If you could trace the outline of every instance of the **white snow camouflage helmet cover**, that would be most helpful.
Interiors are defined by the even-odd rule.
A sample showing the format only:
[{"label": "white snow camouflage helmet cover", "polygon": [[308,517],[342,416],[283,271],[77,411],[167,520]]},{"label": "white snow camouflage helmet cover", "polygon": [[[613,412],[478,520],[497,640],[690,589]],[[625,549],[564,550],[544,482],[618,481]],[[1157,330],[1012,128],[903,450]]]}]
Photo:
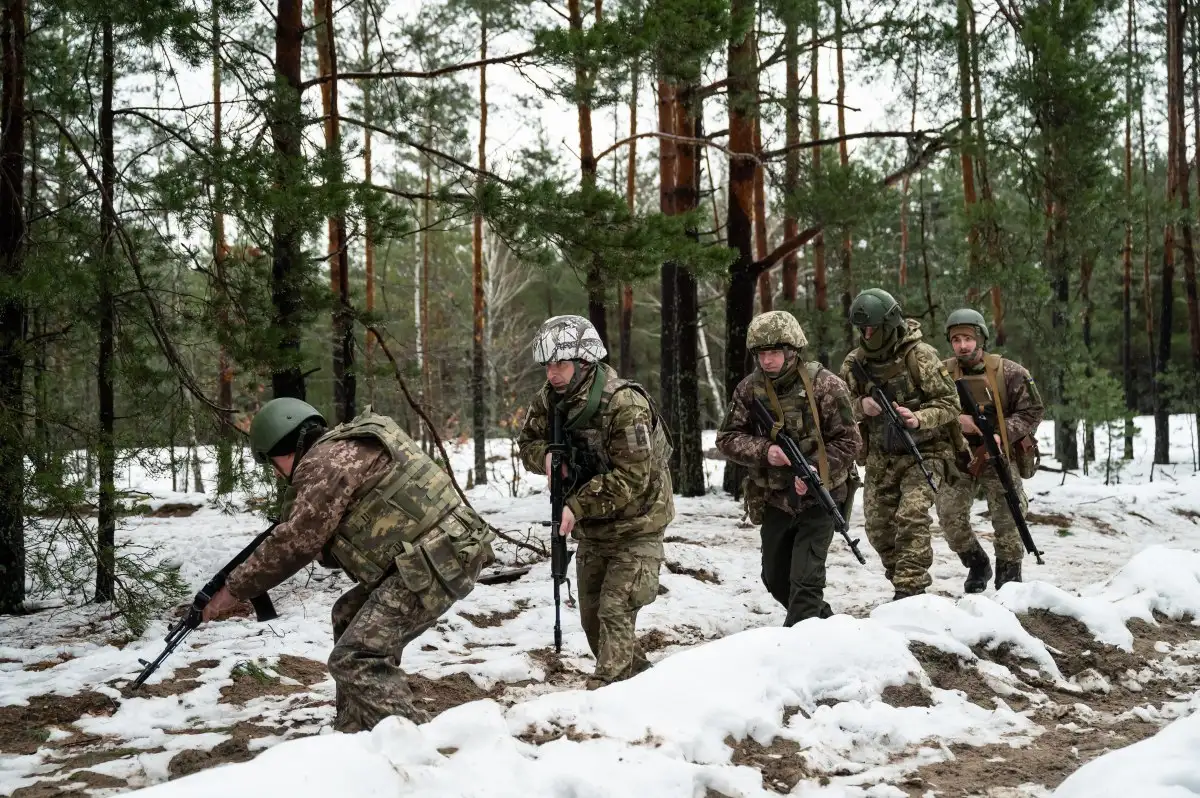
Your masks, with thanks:
[{"label": "white snow camouflage helmet cover", "polygon": [[542,324],[533,343],[533,356],[536,363],[543,365],[558,361],[576,360],[588,363],[597,363],[607,355],[607,351],[595,328],[588,319],[577,315],[561,315],[550,318]]}]

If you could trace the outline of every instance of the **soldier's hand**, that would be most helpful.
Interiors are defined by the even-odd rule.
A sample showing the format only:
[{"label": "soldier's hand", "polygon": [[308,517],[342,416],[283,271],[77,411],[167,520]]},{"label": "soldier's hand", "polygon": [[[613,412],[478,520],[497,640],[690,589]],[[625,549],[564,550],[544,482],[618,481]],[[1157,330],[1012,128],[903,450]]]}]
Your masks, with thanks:
[{"label": "soldier's hand", "polygon": [[872,397],[866,396],[861,400],[862,410],[865,415],[872,417],[880,415],[882,413],[882,409],[876,401]]},{"label": "soldier's hand", "polygon": [[893,401],[893,405],[906,426],[911,429],[917,429],[920,425],[919,420],[911,410],[898,404]]},{"label": "soldier's hand", "polygon": [[[547,452],[544,462],[544,473],[547,477],[551,476],[553,453]],[[568,474],[567,465],[564,459],[560,464],[562,476],[566,477]]]},{"label": "soldier's hand", "polygon": [[778,467],[786,467],[791,465],[790,461],[779,445],[772,444],[768,449],[767,458],[769,464]]},{"label": "soldier's hand", "polygon": [[202,617],[203,621],[207,622],[217,617],[237,604],[238,600],[234,598],[227,588],[223,586],[211,598],[202,613]]},{"label": "soldier's hand", "polygon": [[959,416],[959,421],[963,432],[968,434],[979,435],[980,431],[977,426],[973,417],[968,414],[963,414]]},{"label": "soldier's hand", "polygon": [[571,532],[576,522],[576,519],[570,507],[564,504],[559,532],[560,536],[568,536]]},{"label": "soldier's hand", "polygon": [[808,492],[808,486],[800,477],[796,477],[794,481],[796,495],[803,496]]}]

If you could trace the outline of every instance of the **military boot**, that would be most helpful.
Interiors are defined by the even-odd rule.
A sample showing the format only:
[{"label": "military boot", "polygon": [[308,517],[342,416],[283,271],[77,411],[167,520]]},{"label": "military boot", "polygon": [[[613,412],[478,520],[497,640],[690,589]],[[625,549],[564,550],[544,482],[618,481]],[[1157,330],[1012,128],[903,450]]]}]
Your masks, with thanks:
[{"label": "military boot", "polygon": [[964,592],[969,594],[980,593],[986,589],[987,584],[993,573],[990,560],[977,540],[972,548],[958,555],[962,564],[968,568],[968,574],[964,583]]},{"label": "military boot", "polygon": [[1011,562],[1005,562],[997,561],[996,568],[996,576],[995,585],[997,589],[1009,582],[1022,582],[1022,577],[1021,571],[1022,567],[1021,561]]},{"label": "military boot", "polygon": [[924,594],[925,590],[909,591],[897,589],[894,594],[892,601],[898,601],[902,599],[918,595]]}]

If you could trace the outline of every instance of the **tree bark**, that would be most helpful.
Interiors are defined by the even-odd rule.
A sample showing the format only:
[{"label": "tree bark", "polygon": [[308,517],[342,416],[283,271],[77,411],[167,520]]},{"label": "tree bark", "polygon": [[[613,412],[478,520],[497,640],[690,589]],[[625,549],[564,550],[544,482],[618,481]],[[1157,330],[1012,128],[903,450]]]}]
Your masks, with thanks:
[{"label": "tree bark", "polygon": [[[900,214],[900,232],[901,236],[899,262],[898,285],[902,288],[907,285],[908,271],[909,230],[908,217],[910,198],[910,189],[911,177],[906,175],[902,183]],[[920,48],[915,46],[914,51],[913,80],[911,89],[912,95],[912,105],[910,115],[910,130],[915,131],[916,115],[919,95],[918,86],[920,66]]]},{"label": "tree bark", "polygon": [[[678,447],[680,454],[679,478],[675,485],[677,491],[686,497],[702,496],[706,493],[699,407],[698,346],[698,289],[695,274],[682,263],[676,271],[677,324],[678,334]],[[700,163],[696,143],[680,142],[677,146],[675,197],[674,210],[679,214],[690,213],[699,207]],[[675,133],[692,138],[700,137],[699,99],[696,93],[699,83],[698,76],[677,95]],[[698,232],[694,228],[687,231],[689,237],[698,242]]]},{"label": "tree bark", "polygon": [[[224,331],[230,326],[227,273],[226,266],[228,254],[223,213],[225,193],[222,172],[223,133],[222,128],[222,84],[220,4],[215,0],[212,4],[212,78],[213,100],[213,148],[216,164],[212,189],[214,207],[212,234],[213,266],[216,282],[215,290],[218,323]],[[234,489],[233,451],[236,433],[233,424],[232,411],[221,411],[217,446],[217,492],[219,496],[228,496]],[[218,350],[218,403],[224,408],[233,408],[233,367],[226,347],[222,343]]]},{"label": "tree bark", "polygon": [[[305,383],[300,367],[301,359],[300,347],[303,318],[301,237],[302,230],[294,212],[280,208],[274,212],[272,227],[272,299],[276,314],[274,325],[279,335],[278,358],[273,368],[272,383],[274,397],[306,398]],[[276,93],[272,103],[270,124],[275,152],[275,185],[281,195],[291,195],[303,166],[300,129],[302,112],[300,98],[303,22],[301,0],[277,0],[275,42]]]},{"label": "tree bark", "polygon": [[[637,113],[639,78],[635,64],[631,78],[631,95],[629,105],[629,135],[631,139],[629,146],[626,180],[626,202],[631,216],[636,212],[636,164],[637,140]],[[620,333],[620,373],[628,379],[632,379],[634,366],[633,362],[632,341],[633,313],[634,304],[632,283],[624,283],[621,288]]]},{"label": "tree bark", "polygon": [[[575,86],[578,97],[577,104],[578,127],[580,142],[581,184],[586,197],[596,189],[597,162],[594,153],[592,115],[592,85],[594,77],[589,72],[584,58],[581,53],[575,60]],[[609,343],[607,327],[606,289],[603,268],[599,255],[594,255],[588,267],[586,279],[586,287],[588,298],[588,316],[603,342]],[[583,24],[580,0],[568,0],[568,16],[570,29],[582,40]]]},{"label": "tree bark", "polygon": [[968,291],[968,299],[973,302],[978,293],[979,267],[979,232],[975,206],[977,202],[973,162],[972,85],[970,74],[970,43],[967,16],[972,13],[969,0],[957,0],[957,51],[959,74],[960,116],[963,132],[960,143],[960,165],[968,230],[968,280],[971,287]]},{"label": "tree bark", "polygon": [[[474,481],[476,485],[487,484],[486,448],[487,432],[487,408],[485,392],[486,368],[485,342],[487,319],[487,311],[484,292],[483,225],[483,214],[476,210],[473,222],[473,344],[472,407],[474,447]],[[486,65],[480,67],[480,128],[478,148],[478,163],[479,173],[476,180],[477,191],[481,194],[484,187],[483,176],[486,172],[486,142],[488,113]],[[481,13],[480,61],[485,61],[487,57],[488,16],[484,9]]]},{"label": "tree bark", "polygon": [[[1132,42],[1134,2],[1129,0],[1127,7],[1127,18],[1125,88],[1126,109],[1125,118],[1123,165],[1125,208],[1126,217],[1122,255],[1122,363],[1124,398],[1127,412],[1136,414],[1137,408],[1134,378],[1132,336],[1132,253],[1133,249],[1132,198],[1132,114],[1133,92],[1132,82],[1133,62]],[[1134,425],[1132,418],[1127,418],[1124,426],[1123,459],[1133,460]],[[1200,139],[1196,145],[1200,153]]]},{"label": "tree bark", "polygon": [[[1163,229],[1163,252],[1157,374],[1160,405],[1155,414],[1156,429],[1154,463],[1165,464],[1170,462],[1169,416],[1162,397],[1164,388],[1164,379],[1169,367],[1173,321],[1173,288],[1175,264],[1175,225],[1169,216]],[[1169,207],[1177,201],[1181,180],[1178,146],[1182,136],[1178,126],[1181,116],[1176,107],[1182,103],[1177,91],[1182,85],[1181,76],[1177,74],[1182,64],[1177,31],[1180,14],[1179,0],[1166,0],[1168,154],[1167,185],[1167,201]]]},{"label": "tree bark", "polygon": [[[785,197],[790,198],[799,188],[799,152],[796,148],[800,140],[799,30],[797,12],[793,9],[786,14],[784,38],[786,69],[785,110],[785,146],[787,150],[785,157],[784,189]],[[782,273],[782,296],[785,301],[793,303],[797,300],[799,266],[798,253],[794,250],[783,260]],[[787,210],[788,203],[785,201],[783,238],[787,240],[794,238],[799,232],[798,220],[793,211]]]},{"label": "tree bark", "polygon": [[[375,311],[375,240],[373,220],[369,215],[364,222],[365,309],[369,318]],[[364,130],[363,156],[364,166],[364,183],[369,186],[373,183],[373,164],[372,131],[370,126],[374,124],[373,81],[362,83]],[[362,3],[361,7],[360,34],[362,45],[362,71],[370,70],[370,38],[369,23],[371,8],[369,3]],[[365,371],[367,375],[369,401],[373,403],[375,398],[375,382],[372,364],[375,341],[373,332],[368,331],[366,335],[365,358]]]},{"label": "tree bark", "polygon": [[0,447],[0,614],[22,613],[25,595],[24,490],[25,479],[24,458],[26,452],[22,390],[26,360],[25,341],[27,318],[26,302],[18,288],[24,277],[25,234],[26,222],[22,206],[24,170],[26,6],[24,0],[6,0],[0,25],[0,56],[3,70],[0,91],[0,259],[0,435],[6,443]]},{"label": "tree bark", "polygon": [[115,182],[113,97],[115,60],[112,19],[106,16],[102,22],[101,100],[98,130],[101,160],[100,255],[99,262],[98,345],[97,378],[99,421],[97,448],[99,479],[97,510],[97,564],[95,588],[95,602],[111,601],[114,597],[115,581],[115,538],[116,516],[115,487],[115,443],[114,368],[116,311],[114,293],[114,255],[115,211],[113,197]]},{"label": "tree bark", "polygon": [[[821,138],[819,82],[819,38],[820,8],[818,4],[814,4],[811,28],[810,53],[810,74],[809,79],[811,90],[809,107],[810,117],[810,138],[815,141]],[[814,304],[816,312],[823,314],[828,309],[827,286],[827,275],[825,257],[824,234],[820,233],[813,239],[813,276]],[[817,321],[818,336],[822,362],[828,359],[827,346],[824,337],[824,321]],[[811,149],[812,175],[819,175],[821,168],[821,147],[816,146]]]},{"label": "tree bark", "polygon": [[[998,223],[994,217],[995,209],[988,173],[987,139],[985,127],[979,56],[980,44],[976,29],[976,15],[972,6],[967,16],[971,58],[971,74],[974,96],[975,136],[974,140],[976,169],[980,192],[980,200],[986,212],[982,225],[985,252],[992,269],[1002,268]],[[998,282],[994,282],[990,290],[993,316],[993,338],[995,346],[1003,346],[1006,341],[1006,333],[1002,287]]]},{"label": "tree bark", "polygon": [[[669,261],[662,265],[660,297],[661,314],[660,357],[660,408],[665,426],[678,437],[679,423],[679,354],[680,350],[678,316],[678,265]],[[659,131],[667,135],[659,138],[660,211],[664,216],[676,215],[676,167],[678,144],[671,138],[676,124],[675,105],[677,101],[675,86],[660,78],[658,89],[658,113]],[[674,486],[679,484],[680,447],[675,446],[671,459],[671,469]]]},{"label": "tree bark", "polygon": [[[754,264],[752,230],[755,164],[751,158],[733,157],[729,161],[729,178],[727,222],[727,245],[737,251],[736,259],[730,267],[730,281],[726,296],[726,397],[730,396],[747,371],[746,335],[753,313],[753,298],[756,279]],[[748,30],[740,41],[730,40],[728,56],[728,83],[729,150],[735,154],[752,154],[754,150],[754,121],[757,111],[757,89],[754,68],[753,34]],[[724,489],[735,496],[739,493],[743,469],[730,462],[725,467]],[[755,0],[731,0],[731,17],[753,19]]]},{"label": "tree bark", "polygon": [[[756,260],[764,259],[769,251],[767,231],[764,168],[761,162],[755,164],[754,177],[754,229]],[[773,287],[770,269],[765,269],[758,275],[759,312],[770,312],[773,308]],[[761,156],[762,149],[761,128],[761,120],[756,116],[754,120],[754,141],[755,153]]]},{"label": "tree bark", "polygon": [[[1083,306],[1082,311],[1082,334],[1084,346],[1090,360],[1092,350],[1092,333],[1093,307],[1090,290],[1094,267],[1094,255],[1089,251],[1081,258],[1080,297]],[[1095,449],[1094,420],[1088,417],[1085,424],[1084,449],[1084,462],[1086,471],[1086,464],[1096,459]],[[1085,373],[1090,377],[1092,373],[1090,365]]]},{"label": "tree bark", "polygon": [[[834,0],[837,96],[837,117],[840,165],[845,170],[848,166],[848,147],[846,137],[845,108],[845,83],[843,61],[843,0]],[[855,345],[854,327],[850,322],[850,308],[853,297],[852,242],[849,225],[843,227],[841,247],[842,289],[843,328],[847,349],[853,349]]]},{"label": "tree bark", "polygon": [[[1185,37],[1184,24],[1190,24],[1195,35],[1198,28],[1194,7],[1190,5],[1180,11],[1177,35],[1177,92],[1178,101],[1176,110],[1178,134],[1179,192],[1181,207],[1181,222],[1185,271],[1185,285],[1189,322],[1189,336],[1193,385],[1200,377],[1200,310],[1197,305],[1197,291],[1196,260],[1191,221],[1189,192],[1190,179],[1185,130],[1183,76],[1183,53]],[[1200,80],[1197,73],[1200,68],[1200,61],[1193,55],[1191,66],[1191,84],[1196,154],[1200,157],[1200,109]],[[1194,421],[1200,441],[1200,412],[1196,412]],[[1197,184],[1200,189],[1200,170],[1197,170]],[[1193,41],[1200,41],[1200,37],[1193,35]]]}]

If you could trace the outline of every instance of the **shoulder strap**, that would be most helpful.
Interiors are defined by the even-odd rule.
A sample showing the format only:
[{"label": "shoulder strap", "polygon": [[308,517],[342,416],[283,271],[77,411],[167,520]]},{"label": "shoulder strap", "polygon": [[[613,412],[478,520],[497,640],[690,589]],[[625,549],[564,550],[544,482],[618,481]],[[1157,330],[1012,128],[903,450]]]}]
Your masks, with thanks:
[{"label": "shoulder strap", "polygon": [[952,379],[956,382],[963,377],[962,367],[957,357],[949,358],[950,365],[946,367]]},{"label": "shoulder strap", "polygon": [[572,431],[589,423],[599,409],[607,381],[607,373],[598,367],[593,377],[593,382],[589,390],[587,401],[582,411],[573,418],[568,420],[564,426],[565,431]]},{"label": "shoulder strap", "polygon": [[994,397],[997,416],[997,425],[1005,455],[1011,460],[1012,454],[1005,421],[1005,407],[1007,399],[1001,386],[1005,383],[999,373],[1002,367],[1002,359],[1000,355],[994,354],[986,354],[984,358],[984,367],[985,378],[989,389]]},{"label": "shoulder strap", "polygon": [[[798,369],[806,392],[815,430],[818,449],[818,471],[823,485],[830,489],[830,481],[829,464],[819,416],[813,386],[813,377],[821,368],[819,364],[805,364]],[[810,375],[810,369],[812,365],[816,366]]]}]

